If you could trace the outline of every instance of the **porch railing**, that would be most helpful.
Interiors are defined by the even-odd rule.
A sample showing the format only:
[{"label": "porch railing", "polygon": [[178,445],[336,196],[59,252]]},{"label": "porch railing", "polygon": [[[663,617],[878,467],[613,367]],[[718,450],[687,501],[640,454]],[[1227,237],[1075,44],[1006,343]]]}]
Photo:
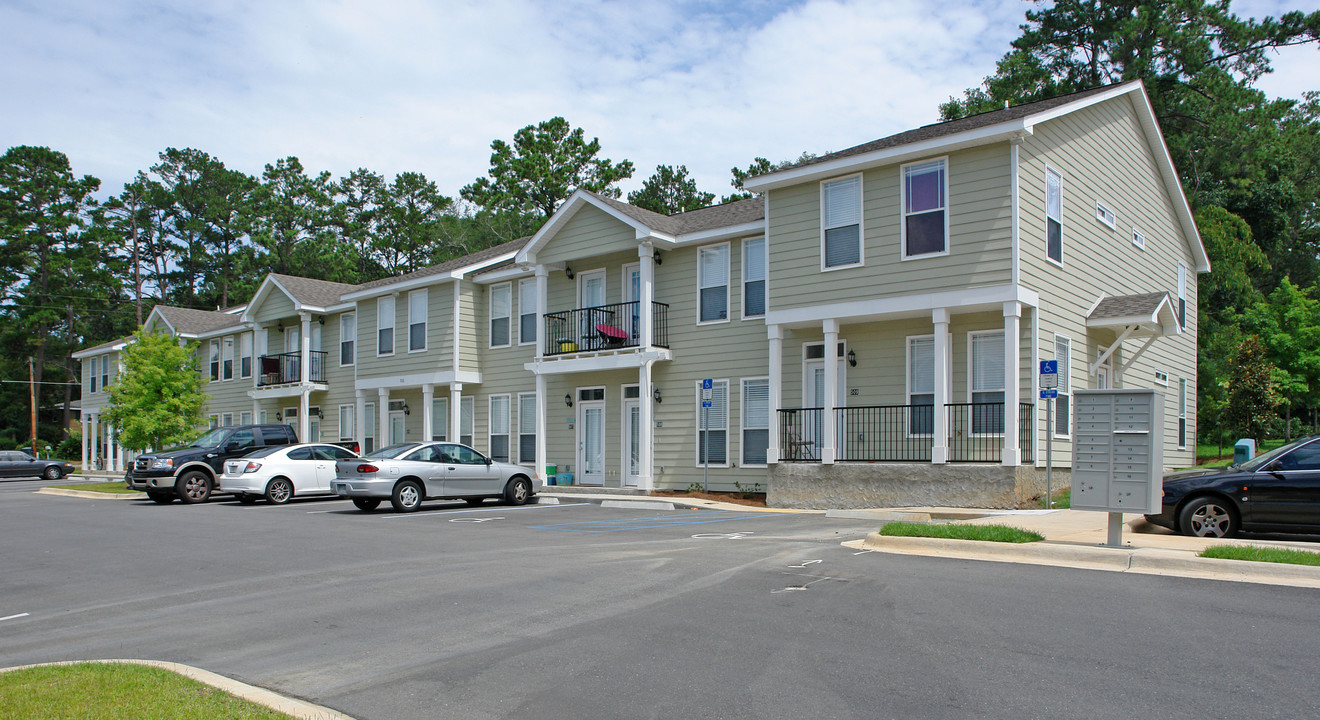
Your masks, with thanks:
[{"label": "porch railing", "polygon": [[[545,353],[548,356],[639,347],[641,343],[640,302],[634,301],[548,313],[544,316],[547,345]],[[668,348],[668,304],[652,302],[652,346]]]},{"label": "porch railing", "polygon": [[[296,383],[301,382],[301,354],[296,352],[260,356],[259,361],[260,373],[257,380],[258,387]],[[325,351],[310,351],[309,381],[315,383],[325,383]]]},{"label": "porch railing", "polygon": [[[841,462],[929,462],[932,456],[935,406],[926,404],[843,407],[835,410],[837,446],[836,459]],[[1004,434],[1004,403],[959,403],[946,405],[949,455],[949,462],[996,463],[1001,462]],[[824,436],[824,408],[779,409],[780,459],[784,462],[820,462]],[[1023,462],[1032,461],[1032,426],[1034,407],[1031,403],[1018,403],[1019,446]]]}]

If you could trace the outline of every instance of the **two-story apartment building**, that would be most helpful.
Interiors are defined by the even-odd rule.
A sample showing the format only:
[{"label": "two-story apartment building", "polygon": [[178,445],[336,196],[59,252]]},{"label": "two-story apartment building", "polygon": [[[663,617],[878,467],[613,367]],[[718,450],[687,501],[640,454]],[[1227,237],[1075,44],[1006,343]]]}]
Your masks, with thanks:
[{"label": "two-story apartment building", "polygon": [[[1074,388],[1157,387],[1166,395],[1166,464],[1191,465],[1195,433],[1196,276],[1209,265],[1143,87],[1129,83],[919,128],[748,180],[759,197],[666,217],[582,190],[573,194],[534,236],[402,276],[354,286],[270,275],[246,307],[222,314],[230,325],[187,330],[200,339],[214,423],[278,420],[296,425],[301,439],[357,439],[366,448],[435,437],[465,442],[497,458],[573,474],[576,485],[680,489],[709,480],[714,489],[761,486],[781,506],[929,504],[1012,505],[1039,490],[1045,443],[1053,443],[1055,466],[1070,466]],[[1057,358],[1061,378],[1054,422],[1049,428],[1035,390],[1038,361]],[[110,345],[83,351],[93,368]]]}]

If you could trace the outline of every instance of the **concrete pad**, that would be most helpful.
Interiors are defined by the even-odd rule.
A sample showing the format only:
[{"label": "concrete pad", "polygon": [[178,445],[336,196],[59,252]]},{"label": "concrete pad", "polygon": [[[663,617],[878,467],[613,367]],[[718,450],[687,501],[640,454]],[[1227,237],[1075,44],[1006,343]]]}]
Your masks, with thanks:
[{"label": "concrete pad", "polygon": [[608,507],[634,509],[672,510],[676,509],[674,503],[670,502],[639,500],[623,500],[610,499],[601,501],[601,507]]},{"label": "concrete pad", "polygon": [[530,504],[547,505],[559,505],[560,502],[559,498],[553,497],[548,497],[538,494],[530,499]]},{"label": "concrete pad", "polygon": [[910,512],[890,510],[863,510],[841,509],[830,509],[825,512],[826,517],[833,518],[868,520],[879,523],[898,522],[896,521],[927,523],[931,522],[932,517],[929,513],[919,512]]},{"label": "concrete pad", "polygon": [[60,496],[119,501],[147,500],[145,493],[120,494],[52,488],[39,488],[35,492],[39,494],[55,495]]}]

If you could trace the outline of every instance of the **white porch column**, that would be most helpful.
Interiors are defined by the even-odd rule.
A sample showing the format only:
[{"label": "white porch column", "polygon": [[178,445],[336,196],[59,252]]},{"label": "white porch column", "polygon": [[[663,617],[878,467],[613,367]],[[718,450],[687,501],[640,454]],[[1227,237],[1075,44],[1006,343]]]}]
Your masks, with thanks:
[{"label": "white porch column", "polygon": [[118,470],[119,458],[117,452],[117,434],[113,425],[107,425],[107,456],[106,469],[111,471]]},{"label": "white porch column", "polygon": [[300,374],[299,383],[306,384],[310,382],[310,365],[311,313],[299,313],[301,323],[300,342]]},{"label": "white porch column", "polygon": [[1005,367],[1004,390],[1004,436],[1001,463],[1006,466],[1016,466],[1021,464],[1021,449],[1019,445],[1019,413],[1021,369],[1020,365],[1021,323],[1021,304],[1016,301],[1004,302],[1003,310],[1004,322],[1004,357]]},{"label": "white porch column", "polygon": [[[538,478],[546,479],[546,468],[548,461],[546,434],[546,380],[544,375],[537,373],[535,377],[536,385],[535,451],[535,473]],[[540,276],[538,276],[538,286],[540,281]],[[541,332],[538,337],[545,334]]]},{"label": "white porch column", "polygon": [[254,398],[252,402],[252,420],[253,424],[258,424],[262,423],[260,414],[261,410],[261,405],[259,400]]},{"label": "white porch column", "polygon": [[767,325],[767,331],[769,342],[769,361],[768,374],[769,396],[769,417],[770,427],[767,452],[767,464],[778,463],[780,455],[780,441],[782,430],[778,414],[782,400],[782,352],[783,330],[781,325]]},{"label": "white porch column", "polygon": [[90,417],[90,430],[88,436],[90,439],[90,447],[92,467],[95,470],[95,462],[98,456],[98,447],[101,445],[99,435],[101,429],[99,422],[99,415],[93,413]]},{"label": "white porch column", "polygon": [[[654,410],[652,394],[652,369],[653,361],[646,361],[639,370],[640,451],[638,477],[638,488],[643,489],[652,489],[654,485],[653,470],[654,461],[653,432],[653,420]],[[644,268],[649,263],[644,259],[642,264]],[[628,458],[624,458],[626,473]],[[623,431],[627,433],[626,419]]]},{"label": "white porch column", "polygon": [[932,463],[937,464],[947,463],[949,458],[948,441],[949,437],[947,405],[951,397],[951,390],[949,386],[951,362],[951,346],[949,334],[949,311],[943,307],[932,311],[932,319],[934,327],[934,382]]},{"label": "white porch column", "polygon": [[389,388],[379,388],[378,393],[377,412],[378,416],[377,433],[377,443],[378,447],[385,447],[391,444],[390,440],[389,413]]},{"label": "white porch column", "polygon": [[[542,264],[535,265],[536,293],[537,353],[537,357],[545,356],[545,351],[552,339],[546,337],[546,330],[544,317],[548,310],[548,278],[549,268]],[[543,465],[539,472],[544,472]],[[537,402],[543,407],[543,403]]]},{"label": "white porch column", "polygon": [[90,427],[90,415],[84,408],[80,422],[82,430],[81,435],[81,467],[83,474],[91,470],[89,463],[89,444],[91,440]]},{"label": "white porch column", "polygon": [[462,383],[452,383],[450,386],[450,401],[449,405],[450,417],[450,442],[461,442],[461,407]]},{"label": "white porch column", "polygon": [[[654,337],[654,318],[652,308],[654,293],[654,249],[650,242],[644,242],[639,245],[640,286],[638,315],[639,321],[639,339],[641,348],[648,348],[652,346]],[[642,405],[646,404],[645,391]]]},{"label": "white porch column", "polygon": [[319,442],[320,438],[310,438],[309,395],[311,391],[305,388],[300,392],[299,399],[299,418],[298,437],[301,442]]},{"label": "white porch column", "polygon": [[825,400],[822,420],[823,430],[823,445],[821,453],[822,464],[834,464],[836,457],[838,424],[836,420],[838,377],[838,356],[839,324],[837,320],[831,319],[823,322],[824,340],[824,379],[825,387],[823,395]]},{"label": "white porch column", "polygon": [[364,390],[355,390],[355,421],[354,438],[359,445],[360,452],[366,452],[366,425],[365,408],[366,402]]},{"label": "white porch column", "polygon": [[433,418],[434,396],[434,386],[431,384],[423,384],[422,388],[423,406],[423,436],[422,440],[426,442],[431,440],[433,436]]}]

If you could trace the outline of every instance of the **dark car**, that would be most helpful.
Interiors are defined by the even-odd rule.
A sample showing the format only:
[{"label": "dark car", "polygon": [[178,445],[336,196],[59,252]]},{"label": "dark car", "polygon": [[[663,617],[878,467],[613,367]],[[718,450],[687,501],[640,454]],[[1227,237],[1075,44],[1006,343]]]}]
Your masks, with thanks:
[{"label": "dark car", "polygon": [[1148,521],[1189,535],[1203,537],[1230,537],[1240,531],[1259,532],[1320,533],[1320,436],[1313,436],[1282,446],[1243,463],[1215,470],[1176,473],[1164,476],[1162,512],[1145,516]]},{"label": "dark car", "polygon": [[265,424],[223,427],[212,429],[187,447],[139,455],[125,479],[129,488],[146,492],[149,498],[158,503],[167,504],[177,498],[186,503],[206,502],[216,488],[226,460],[243,456],[260,448],[293,444],[298,441],[290,425]]},{"label": "dark car", "polygon": [[67,462],[59,460],[43,460],[33,457],[24,451],[0,451],[0,477],[8,478],[15,477],[43,477],[48,480],[57,480],[73,471],[75,466]]}]

